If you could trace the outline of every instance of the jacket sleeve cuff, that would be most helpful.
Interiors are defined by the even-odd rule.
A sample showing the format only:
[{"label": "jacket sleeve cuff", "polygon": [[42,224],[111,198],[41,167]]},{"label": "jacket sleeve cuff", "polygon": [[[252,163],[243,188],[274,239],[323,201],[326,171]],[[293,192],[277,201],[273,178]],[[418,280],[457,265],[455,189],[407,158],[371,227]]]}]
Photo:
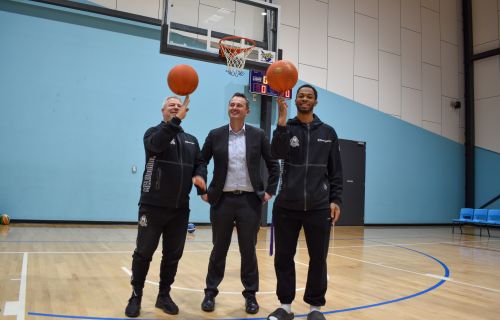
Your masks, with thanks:
[{"label": "jacket sleeve cuff", "polygon": [[195,187],[197,191],[197,195],[200,196],[207,193],[205,192],[207,191],[204,191],[200,188],[197,186],[195,186]]},{"label": "jacket sleeve cuff", "polygon": [[276,195],[275,194],[275,190],[271,189],[266,189],[265,192],[272,196]]},{"label": "jacket sleeve cuff", "polygon": [[335,199],[332,199],[331,198],[330,203],[334,203],[338,205],[340,207],[342,203],[341,199],[337,198],[333,198]]},{"label": "jacket sleeve cuff", "polygon": [[284,126],[277,125],[276,130],[277,132],[281,133],[285,133],[287,132],[287,128],[288,127]]},{"label": "jacket sleeve cuff", "polygon": [[265,192],[266,192],[271,195],[276,195],[277,186],[279,185],[275,184],[273,185],[268,185],[266,189],[265,188]]}]

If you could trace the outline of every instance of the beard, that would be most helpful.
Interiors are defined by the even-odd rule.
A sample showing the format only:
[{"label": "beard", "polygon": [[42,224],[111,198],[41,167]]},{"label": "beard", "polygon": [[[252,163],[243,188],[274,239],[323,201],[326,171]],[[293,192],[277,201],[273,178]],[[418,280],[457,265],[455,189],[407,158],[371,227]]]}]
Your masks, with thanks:
[{"label": "beard", "polygon": [[309,109],[305,109],[301,108],[298,106],[296,106],[297,112],[298,113],[305,115],[313,113],[313,111],[314,107],[310,107]]}]

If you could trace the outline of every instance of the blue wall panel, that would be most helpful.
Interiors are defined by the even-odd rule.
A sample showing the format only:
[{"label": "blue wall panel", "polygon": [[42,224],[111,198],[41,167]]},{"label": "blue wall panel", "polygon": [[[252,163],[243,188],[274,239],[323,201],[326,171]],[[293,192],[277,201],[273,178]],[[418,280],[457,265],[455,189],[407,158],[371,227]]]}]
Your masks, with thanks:
[{"label": "blue wall panel", "polygon": [[[227,123],[226,104],[233,92],[244,90],[248,78],[233,78],[224,72],[225,66],[178,58],[159,54],[159,30],[134,24],[128,25],[115,19],[107,20],[92,16],[75,14],[69,10],[60,11],[18,2],[2,1],[0,5],[0,40],[3,45],[0,51],[0,151],[0,210],[10,213],[14,219],[58,220],[131,221],[136,219],[139,190],[144,163],[142,137],[145,130],[161,120],[161,103],[169,93],[166,83],[166,75],[171,67],[180,63],[190,63],[201,77],[198,89],[191,97],[191,107],[183,128],[196,136],[202,145],[209,130]],[[326,122],[334,126],[341,138],[367,142],[366,196],[365,222],[370,223],[448,223],[464,203],[463,146],[410,124],[326,91],[319,90],[318,115]],[[192,221],[208,222],[208,207],[192,192]],[[249,122],[258,126],[260,98],[252,104]],[[130,171],[133,165],[139,167],[136,175]]]},{"label": "blue wall panel", "polygon": [[[65,23],[75,14],[34,7],[31,15],[14,13],[17,4],[23,12],[27,10],[23,4],[4,2],[0,8],[9,7],[0,13],[2,43],[7,43],[0,54],[2,72],[0,76],[1,104],[0,129],[2,156],[0,163],[0,208],[18,219],[132,221],[136,219],[139,190],[144,162],[142,139],[145,130],[161,121],[161,105],[164,98],[171,94],[166,85],[166,74],[175,64],[188,63],[200,71],[200,88],[191,98],[191,109],[183,126],[187,131],[196,135],[202,144],[209,129],[227,122],[225,103],[233,91],[243,90],[246,79],[236,79],[225,74],[224,66],[159,55],[159,41],[121,32],[121,24],[111,21],[99,21],[104,29]],[[196,197],[192,206],[193,220],[208,220],[208,206]],[[249,120],[258,123],[257,109]],[[138,174],[132,174],[131,165],[138,165]],[[42,18],[35,16],[43,9]],[[148,36],[152,30],[143,30]],[[213,74],[219,75],[214,82]]]},{"label": "blue wall panel", "polygon": [[[475,206],[480,207],[492,199],[500,194],[500,154],[489,150],[477,147],[475,149]],[[488,206],[488,208],[500,208],[500,200],[497,201]]]},{"label": "blue wall panel", "polygon": [[464,200],[464,149],[462,145],[398,119],[339,96],[320,90],[317,113],[322,119],[335,127],[340,138],[366,142],[365,223],[447,223],[456,215]]}]

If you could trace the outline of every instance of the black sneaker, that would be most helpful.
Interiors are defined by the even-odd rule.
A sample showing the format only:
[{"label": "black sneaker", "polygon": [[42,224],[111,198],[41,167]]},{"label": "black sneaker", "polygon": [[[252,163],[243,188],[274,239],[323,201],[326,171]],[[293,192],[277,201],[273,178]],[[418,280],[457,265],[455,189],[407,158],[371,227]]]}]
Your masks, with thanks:
[{"label": "black sneaker", "polygon": [[161,309],[166,313],[171,315],[175,315],[179,313],[179,308],[171,298],[169,294],[159,294],[155,305],[156,307]]},{"label": "black sneaker", "polygon": [[142,296],[138,295],[134,292],[133,292],[131,297],[128,302],[127,306],[125,310],[125,315],[128,317],[132,317],[134,318],[139,316],[140,314]]},{"label": "black sneaker", "polygon": [[215,307],[215,298],[212,294],[208,293],[206,293],[201,305],[202,310],[206,312],[210,312],[214,311]]},{"label": "black sneaker", "polygon": [[279,320],[290,320],[294,319],[294,313],[288,313],[285,309],[281,308],[278,308],[270,314],[269,315],[266,319],[271,319],[269,318],[273,317]]},{"label": "black sneaker", "polygon": [[315,311],[310,312],[307,317],[307,320],[326,320],[326,319],[323,314],[319,311],[317,310],[313,310]]}]

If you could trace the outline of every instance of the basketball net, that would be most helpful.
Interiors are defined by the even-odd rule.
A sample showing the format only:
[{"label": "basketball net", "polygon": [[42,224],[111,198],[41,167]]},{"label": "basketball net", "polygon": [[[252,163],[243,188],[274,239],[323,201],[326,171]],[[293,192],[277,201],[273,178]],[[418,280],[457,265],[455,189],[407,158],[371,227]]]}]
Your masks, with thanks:
[{"label": "basketball net", "polygon": [[252,49],[256,46],[256,42],[254,40],[238,36],[231,36],[222,38],[219,42],[220,52],[221,56],[226,58],[227,64],[227,72],[231,75],[236,77],[244,75],[244,71],[243,71],[246,60]]}]

